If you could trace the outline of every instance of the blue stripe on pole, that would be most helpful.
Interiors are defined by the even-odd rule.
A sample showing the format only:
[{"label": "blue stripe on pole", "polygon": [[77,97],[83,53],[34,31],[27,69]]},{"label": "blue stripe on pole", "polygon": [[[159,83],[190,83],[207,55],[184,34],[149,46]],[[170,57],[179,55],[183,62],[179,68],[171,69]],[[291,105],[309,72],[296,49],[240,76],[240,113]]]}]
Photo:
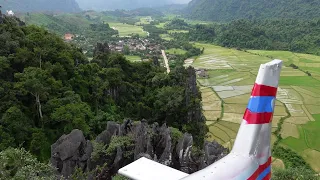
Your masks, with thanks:
[{"label": "blue stripe on pole", "polygon": [[257,180],[263,180],[263,178],[267,176],[271,171],[271,165],[265,169],[257,178]]},{"label": "blue stripe on pole", "polygon": [[275,98],[276,97],[270,96],[254,96],[252,97],[251,97],[247,107],[250,111],[254,113],[258,113],[273,112],[273,102]]}]

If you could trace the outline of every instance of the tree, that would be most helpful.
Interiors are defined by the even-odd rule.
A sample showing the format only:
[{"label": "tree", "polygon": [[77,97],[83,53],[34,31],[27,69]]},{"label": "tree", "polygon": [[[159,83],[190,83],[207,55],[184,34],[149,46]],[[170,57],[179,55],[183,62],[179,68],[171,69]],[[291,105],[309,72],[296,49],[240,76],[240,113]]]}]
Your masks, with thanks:
[{"label": "tree", "polygon": [[51,165],[38,162],[36,158],[32,156],[29,152],[22,148],[20,149],[9,148],[5,150],[0,152],[0,179],[17,180],[23,179],[44,180],[42,179],[49,180],[53,180],[57,179],[57,178],[54,173],[54,169]]},{"label": "tree", "polygon": [[165,121],[163,122],[158,122],[160,123],[164,123],[164,122],[168,123],[168,125],[170,125],[174,123],[178,120],[181,112],[182,111],[183,101],[184,100],[183,95],[184,91],[183,88],[177,87],[164,87],[160,89],[159,89],[157,94],[156,97],[156,101],[154,102],[154,106],[156,110],[155,116],[159,119],[161,119]]},{"label": "tree", "polygon": [[126,44],[123,49],[123,53],[126,55],[129,55],[130,54],[130,50],[128,46]]},{"label": "tree", "polygon": [[50,152],[50,148],[49,148],[51,145],[43,129],[32,129],[33,133],[32,133],[30,145],[29,150],[32,154],[37,155],[38,160],[42,161],[40,162],[45,162],[49,159],[51,155]]},{"label": "tree", "polygon": [[272,177],[273,180],[318,180],[318,177],[316,177],[315,172],[312,171],[312,170],[304,168],[288,168],[284,169],[277,169],[273,170]]},{"label": "tree", "polygon": [[52,124],[56,124],[60,125],[57,127],[63,128],[60,134],[69,132],[74,129],[78,129],[83,130],[84,134],[88,134],[90,130],[88,123],[90,123],[90,122],[93,117],[93,115],[89,106],[85,103],[71,103],[73,104],[69,104],[56,108],[54,111],[51,115]]},{"label": "tree", "polygon": [[20,90],[23,94],[29,93],[30,94],[35,98],[35,102],[37,107],[38,114],[40,119],[40,125],[43,129],[44,126],[42,109],[41,100],[41,99],[45,100],[49,94],[51,87],[57,84],[60,84],[54,78],[49,75],[48,71],[33,67],[27,67],[29,68],[25,68],[23,73],[19,73],[15,74],[15,77],[19,80],[16,84],[16,88]]},{"label": "tree", "polygon": [[3,115],[0,122],[3,127],[2,129],[7,133],[11,135],[11,136],[14,140],[10,146],[15,147],[21,146],[22,145],[26,146],[26,145],[29,141],[30,135],[31,125],[30,121],[26,115],[16,106],[13,106],[8,109]]},{"label": "tree", "polygon": [[14,143],[15,140],[9,133],[5,131],[5,129],[1,124],[0,126],[0,151],[4,150],[9,147],[13,147],[11,146],[14,145],[15,141]]}]

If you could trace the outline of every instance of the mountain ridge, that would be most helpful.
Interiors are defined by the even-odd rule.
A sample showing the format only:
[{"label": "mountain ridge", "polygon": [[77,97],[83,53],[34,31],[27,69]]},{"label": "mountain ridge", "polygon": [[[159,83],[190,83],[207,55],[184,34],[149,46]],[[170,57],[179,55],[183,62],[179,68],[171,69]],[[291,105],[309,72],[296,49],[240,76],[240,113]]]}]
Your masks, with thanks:
[{"label": "mountain ridge", "polygon": [[281,1],[273,0],[266,1],[262,0],[192,0],[184,10],[184,14],[187,18],[203,20],[210,21],[230,21],[238,19],[266,19],[287,18],[291,18],[306,19],[320,17],[320,1],[316,0],[285,0]]},{"label": "mountain ridge", "polygon": [[148,8],[152,8],[164,6],[170,4],[187,4],[189,0],[164,0],[160,1],[140,0],[110,0],[106,1],[102,0],[89,0],[91,1],[85,0],[76,0],[82,9],[89,10],[93,10],[104,11],[109,10],[124,9],[129,10],[146,7]]},{"label": "mountain ridge", "polygon": [[77,12],[81,11],[81,10],[78,4],[75,0],[57,0],[53,1],[47,0],[23,0],[25,1],[17,0],[9,0],[11,1],[5,0],[0,0],[0,5],[2,6],[2,10],[12,10],[15,12],[66,12]]}]

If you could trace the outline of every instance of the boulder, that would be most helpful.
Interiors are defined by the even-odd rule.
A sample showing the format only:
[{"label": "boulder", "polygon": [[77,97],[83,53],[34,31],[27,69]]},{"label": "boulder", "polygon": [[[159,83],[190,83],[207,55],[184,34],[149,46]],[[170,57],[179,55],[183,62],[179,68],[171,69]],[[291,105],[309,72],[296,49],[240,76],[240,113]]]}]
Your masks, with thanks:
[{"label": "boulder", "polygon": [[180,170],[183,172],[188,173],[190,172],[189,165],[192,160],[191,159],[191,153],[193,142],[193,138],[191,134],[186,133],[179,141],[176,148],[176,153],[177,153],[180,165]]},{"label": "boulder", "polygon": [[86,172],[88,163],[90,159],[91,154],[93,150],[92,145],[90,141],[86,141],[82,131],[75,129],[70,134],[61,136],[56,143],[51,146],[51,161],[52,165],[58,169],[58,173],[65,177],[69,177],[74,172],[75,168],[80,168]]},{"label": "boulder", "polygon": [[[170,128],[165,123],[160,127],[157,122],[149,126],[145,120],[133,124],[131,120],[126,120],[122,125],[114,122],[108,122],[106,130],[99,134],[95,141],[105,146],[106,149],[99,153],[99,158],[94,160],[90,158],[93,151],[93,147],[90,141],[86,140],[83,134],[80,130],[73,130],[70,134],[61,136],[52,146],[51,150],[52,152],[51,162],[53,166],[57,168],[59,174],[67,178],[74,172],[75,168],[80,168],[85,172],[89,172],[89,179],[109,179],[116,174],[119,169],[142,157],[145,157],[187,173],[192,173],[200,170],[206,167],[225,156],[229,151],[216,142],[205,142],[202,150],[193,146],[193,138],[191,134],[185,133],[178,141],[175,145],[172,141]],[[119,142],[119,146],[114,148],[114,152],[106,154],[106,150],[110,144],[112,136],[119,136],[119,141],[129,141],[124,137],[128,137],[135,144]],[[102,168],[97,168],[99,166]]]}]

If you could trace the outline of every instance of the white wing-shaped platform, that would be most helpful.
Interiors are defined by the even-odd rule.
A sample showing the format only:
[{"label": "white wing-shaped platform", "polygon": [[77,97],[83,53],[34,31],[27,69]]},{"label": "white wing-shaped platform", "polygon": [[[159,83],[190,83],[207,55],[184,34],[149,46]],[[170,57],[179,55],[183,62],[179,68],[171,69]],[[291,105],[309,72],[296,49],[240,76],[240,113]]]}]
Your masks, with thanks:
[{"label": "white wing-shaped platform", "polygon": [[126,166],[118,171],[118,173],[127,177],[134,180],[178,180],[190,175],[183,172],[174,169],[156,162],[146,158],[142,157],[136,161]]},{"label": "white wing-shaped platform", "polygon": [[145,158],[142,158],[123,168],[118,171],[121,174],[134,180],[271,180],[271,139],[272,121],[275,104],[275,102],[282,64],[282,60],[274,60],[272,61],[261,65],[254,85],[252,91],[245,113],[232,150],[230,154],[204,169],[190,175],[179,171]]}]

